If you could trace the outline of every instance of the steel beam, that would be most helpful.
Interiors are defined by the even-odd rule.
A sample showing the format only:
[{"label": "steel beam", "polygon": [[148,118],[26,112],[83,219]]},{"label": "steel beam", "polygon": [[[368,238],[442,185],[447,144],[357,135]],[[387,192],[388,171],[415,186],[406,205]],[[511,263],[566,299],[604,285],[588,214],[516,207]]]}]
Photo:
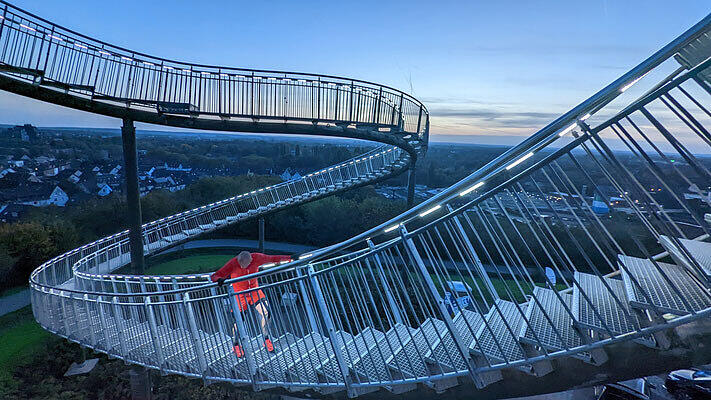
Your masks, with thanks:
[{"label": "steel beam", "polygon": [[259,252],[264,252],[265,229],[265,221],[264,217],[260,217],[258,221],[259,229],[259,243],[258,248]]},{"label": "steel beam", "polygon": [[414,206],[415,187],[416,167],[416,160],[412,157],[410,164],[408,175],[407,198],[407,205],[408,209]]},{"label": "steel beam", "polygon": [[143,274],[145,269],[145,264],[143,248],[142,219],[138,178],[136,136],[135,128],[133,120],[127,118],[123,120],[122,133],[122,140],[125,169],[126,189],[126,195],[128,214],[129,237],[131,256],[131,262],[134,273]]}]

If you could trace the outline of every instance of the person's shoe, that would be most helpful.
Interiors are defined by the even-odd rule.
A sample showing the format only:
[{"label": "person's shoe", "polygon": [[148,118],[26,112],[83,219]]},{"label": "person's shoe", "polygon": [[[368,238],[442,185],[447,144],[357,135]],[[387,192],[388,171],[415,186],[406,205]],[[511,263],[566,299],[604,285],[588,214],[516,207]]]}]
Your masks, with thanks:
[{"label": "person's shoe", "polygon": [[273,352],[274,350],[274,346],[272,342],[268,337],[264,342],[266,350],[269,352]]},{"label": "person's shoe", "polygon": [[244,352],[241,347],[241,346],[236,344],[235,346],[234,344],[233,350],[237,357],[239,358],[243,357],[244,353]]}]

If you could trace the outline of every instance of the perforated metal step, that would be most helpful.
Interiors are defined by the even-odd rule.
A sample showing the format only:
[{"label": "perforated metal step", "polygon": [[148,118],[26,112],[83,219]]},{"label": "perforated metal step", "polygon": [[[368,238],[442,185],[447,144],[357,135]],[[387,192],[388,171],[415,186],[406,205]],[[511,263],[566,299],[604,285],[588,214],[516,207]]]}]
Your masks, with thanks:
[{"label": "perforated metal step", "polygon": [[[556,294],[553,290],[540,287],[534,289],[533,295],[538,301],[531,300],[526,310],[526,317],[531,325],[522,324],[519,336],[519,341],[535,346],[540,346],[550,351],[566,350],[583,345],[584,341],[581,333],[575,329],[570,311],[572,304],[572,294],[566,293],[560,293]],[[582,352],[574,356],[587,362],[591,360],[590,353]]]},{"label": "perforated metal step", "polygon": [[[573,286],[572,309],[576,324],[582,327],[594,330],[607,335],[611,332],[615,335],[623,334],[635,331],[641,324],[638,315],[630,310],[624,283],[621,279],[602,278],[608,286],[609,290],[598,276],[579,272],[575,272],[574,277],[587,297],[583,295],[577,285]],[[593,307],[599,313],[600,317],[594,312]],[[618,298],[617,302],[613,294]]]},{"label": "perforated metal step", "polygon": [[506,363],[526,358],[525,354],[518,340],[518,334],[524,321],[522,312],[525,312],[525,305],[519,305],[522,308],[521,313],[514,303],[499,299],[495,303],[496,306],[491,309],[484,318],[486,323],[481,326],[469,348],[471,352],[488,358],[491,363]]},{"label": "perforated metal step", "polygon": [[[693,278],[683,267],[677,265],[658,262],[656,267],[651,260],[619,255],[619,259],[622,266],[622,275],[628,299],[633,307],[652,309],[656,307],[661,311],[679,315],[687,314],[691,311],[696,312],[711,306],[711,297],[698,281]],[[674,291],[672,284],[679,291],[680,295]],[[668,279],[664,278],[664,274]]]},{"label": "perforated metal step", "polygon": [[408,339],[413,329],[401,324],[397,324],[385,333],[385,337],[379,340],[376,347],[370,353],[369,357],[362,357],[354,364],[352,368],[354,372],[373,381],[388,382],[398,378],[399,374],[389,369],[388,362],[392,357],[393,353],[400,350],[404,341]]},{"label": "perforated metal step", "polygon": [[418,329],[411,329],[403,335],[400,334],[396,335],[402,346],[393,351],[392,355],[387,361],[387,365],[392,369],[397,371],[405,377],[410,378],[428,376],[428,370],[424,360],[432,350],[424,343],[433,340],[433,336],[437,334],[435,329],[439,329],[439,323],[431,319],[427,319]]},{"label": "perforated metal step", "polygon": [[[701,268],[707,278],[711,278],[711,243],[707,242],[678,238],[679,243],[683,246],[685,251],[690,255]],[[660,244],[666,249],[677,264],[686,267],[688,271],[697,271],[696,266],[691,262],[686,254],[669,237],[662,235],[660,238]]]},{"label": "perforated metal step", "polygon": [[298,382],[313,382],[318,380],[315,368],[320,362],[316,354],[312,352],[313,349],[322,345],[326,338],[317,333],[311,333],[301,338],[296,338],[292,336],[281,337],[276,342],[274,340],[275,352],[271,353],[264,351],[260,351],[255,359],[257,366],[259,372],[267,379],[281,382],[287,381]]}]

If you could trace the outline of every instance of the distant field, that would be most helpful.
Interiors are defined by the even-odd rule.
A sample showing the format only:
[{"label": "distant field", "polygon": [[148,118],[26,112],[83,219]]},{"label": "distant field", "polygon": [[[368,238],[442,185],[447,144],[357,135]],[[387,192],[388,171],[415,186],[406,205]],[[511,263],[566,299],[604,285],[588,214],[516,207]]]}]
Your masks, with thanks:
[{"label": "distant field", "polygon": [[234,257],[233,255],[219,254],[208,255],[194,255],[162,262],[150,267],[146,270],[146,274],[157,275],[190,274],[209,272],[213,272],[220,268],[229,260]]}]

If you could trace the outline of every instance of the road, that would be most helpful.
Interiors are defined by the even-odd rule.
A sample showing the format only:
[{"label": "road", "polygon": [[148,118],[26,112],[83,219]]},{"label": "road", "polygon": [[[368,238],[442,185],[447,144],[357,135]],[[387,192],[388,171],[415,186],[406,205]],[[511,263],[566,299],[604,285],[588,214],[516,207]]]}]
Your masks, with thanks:
[{"label": "road", "polygon": [[8,296],[0,297],[0,316],[4,315],[17,310],[26,306],[30,304],[30,293],[29,289],[25,289],[20,292]]}]

